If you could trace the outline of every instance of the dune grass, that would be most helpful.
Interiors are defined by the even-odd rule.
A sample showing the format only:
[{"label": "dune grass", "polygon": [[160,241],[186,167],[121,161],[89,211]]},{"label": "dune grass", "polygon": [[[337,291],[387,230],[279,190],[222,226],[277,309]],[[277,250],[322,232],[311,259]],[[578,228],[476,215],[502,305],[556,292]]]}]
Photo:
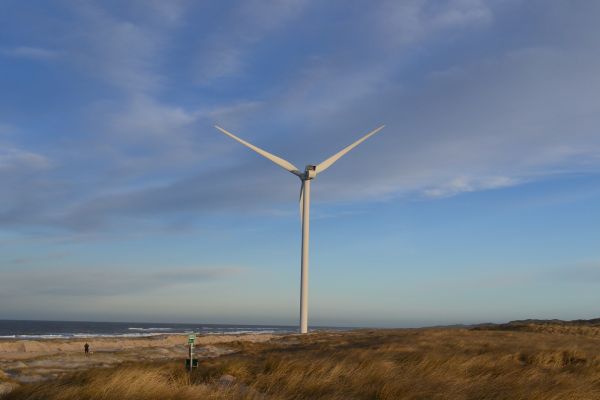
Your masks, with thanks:
[{"label": "dune grass", "polygon": [[[600,340],[595,332],[588,335],[563,330],[559,333],[523,331],[499,331],[452,329],[422,329],[416,330],[362,331],[312,334],[305,337],[289,336],[270,343],[233,343],[239,353],[204,361],[190,376],[179,363],[170,362],[144,366],[127,364],[116,368],[85,371],[50,382],[22,386],[1,399],[59,400],[96,399],[311,399],[495,399],[600,399]],[[223,381],[222,375],[230,375],[236,378],[232,384]]]}]

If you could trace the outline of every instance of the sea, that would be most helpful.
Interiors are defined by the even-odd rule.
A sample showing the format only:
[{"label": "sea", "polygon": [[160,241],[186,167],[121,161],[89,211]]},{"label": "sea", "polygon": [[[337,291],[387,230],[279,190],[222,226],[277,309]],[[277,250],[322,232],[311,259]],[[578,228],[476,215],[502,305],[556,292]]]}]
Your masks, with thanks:
[{"label": "sea", "polygon": [[265,325],[233,325],[181,323],[150,323],[114,322],[61,321],[6,320],[5,320],[0,320],[0,339],[58,339],[104,337],[144,337],[174,334],[232,334],[272,333],[276,334],[295,333],[299,329],[295,326]]}]

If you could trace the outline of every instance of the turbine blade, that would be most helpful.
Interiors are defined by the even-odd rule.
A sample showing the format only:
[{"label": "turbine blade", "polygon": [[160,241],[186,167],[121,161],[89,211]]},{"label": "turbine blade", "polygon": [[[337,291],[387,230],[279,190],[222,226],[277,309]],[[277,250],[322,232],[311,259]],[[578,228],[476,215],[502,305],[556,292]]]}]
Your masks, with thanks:
[{"label": "turbine blade", "polygon": [[215,124],[215,128],[235,140],[256,152],[279,166],[292,173],[298,176],[301,176],[299,169],[289,162],[283,159],[253,145],[236,136],[222,128],[216,125]]},{"label": "turbine blade", "polygon": [[304,188],[304,180],[302,180],[300,191],[299,202],[299,208],[300,222],[302,222],[303,212],[303,206]]},{"label": "turbine blade", "polygon": [[378,132],[386,126],[383,125],[370,132],[355,142],[348,146],[343,149],[339,152],[317,165],[316,169],[316,173],[318,174],[324,171],[332,165],[339,159],[354,148],[364,141]]}]

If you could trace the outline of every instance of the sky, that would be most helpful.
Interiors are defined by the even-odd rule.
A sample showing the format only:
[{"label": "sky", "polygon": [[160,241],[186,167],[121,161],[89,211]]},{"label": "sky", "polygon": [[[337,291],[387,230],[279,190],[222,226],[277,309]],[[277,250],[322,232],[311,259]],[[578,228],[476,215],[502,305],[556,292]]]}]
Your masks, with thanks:
[{"label": "sky", "polygon": [[310,325],[403,327],[541,318],[599,318],[600,286],[600,33],[600,2],[547,0],[263,1],[3,1],[0,5],[0,319],[30,319],[267,324],[296,325],[299,311],[300,233],[297,178],[215,130],[215,123],[300,167],[320,162],[382,123],[386,128],[359,146],[312,182],[309,320]]}]

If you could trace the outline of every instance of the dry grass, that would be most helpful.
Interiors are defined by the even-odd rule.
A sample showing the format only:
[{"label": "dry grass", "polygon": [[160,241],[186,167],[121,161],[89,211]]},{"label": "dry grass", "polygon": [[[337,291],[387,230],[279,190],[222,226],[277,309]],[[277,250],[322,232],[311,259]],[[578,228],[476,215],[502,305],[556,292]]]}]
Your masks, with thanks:
[{"label": "dry grass", "polygon": [[73,400],[85,399],[104,400],[126,399],[145,400],[206,399],[238,399],[242,393],[238,386],[223,387],[215,385],[192,384],[190,377],[179,365],[169,364],[161,364],[152,366],[143,366],[127,365],[109,369],[101,369],[91,370],[67,376],[55,381],[25,385],[0,398],[5,399],[33,400],[38,399]]},{"label": "dry grass", "polygon": [[[317,399],[520,399],[600,399],[600,340],[595,333],[589,335],[560,329],[561,333],[451,329],[423,329],[419,330],[361,331],[342,333],[319,333],[305,337],[289,336],[270,343],[236,343],[239,353],[201,362],[200,368],[189,376],[180,364],[166,363],[149,366],[127,365],[113,369],[88,371],[43,384],[24,385],[1,400],[24,399],[36,400],[115,399]],[[223,373],[236,376],[236,384],[229,386],[218,383]]]}]

